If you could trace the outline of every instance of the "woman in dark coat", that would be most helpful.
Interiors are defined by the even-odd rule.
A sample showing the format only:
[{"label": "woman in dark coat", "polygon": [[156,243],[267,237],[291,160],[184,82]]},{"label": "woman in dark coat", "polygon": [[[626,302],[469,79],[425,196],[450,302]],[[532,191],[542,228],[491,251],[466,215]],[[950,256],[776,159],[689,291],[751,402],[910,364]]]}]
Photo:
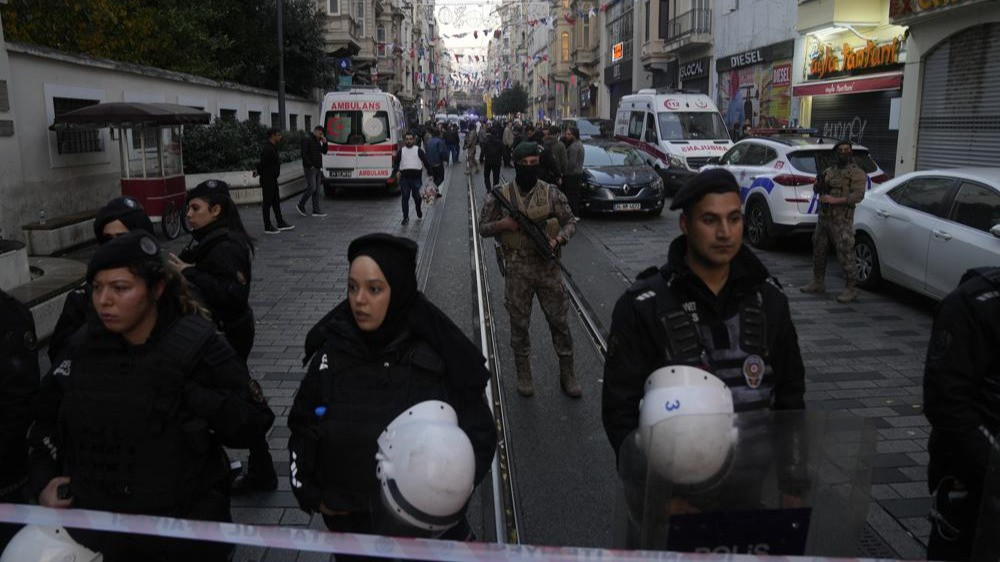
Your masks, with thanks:
[{"label": "woman in dark coat", "polygon": [[[187,193],[187,218],[191,226],[193,239],[179,256],[170,253],[170,262],[181,271],[205,303],[219,329],[245,364],[252,348],[255,332],[253,312],[249,304],[252,273],[253,240],[246,231],[236,206],[230,196],[228,184],[217,180],[207,180]],[[277,479],[266,439],[266,430],[250,445],[247,471],[239,476],[233,484],[233,494],[239,494],[257,490],[268,491],[276,489]]]},{"label": "woman in dark coat", "polygon": [[[354,240],[348,250],[350,265],[348,296],[308,333],[305,346],[308,371],[297,393],[289,416],[292,489],[304,511],[322,513],[329,529],[340,532],[389,533],[379,501],[375,456],[378,436],[394,418],[412,405],[428,400],[444,400],[456,410],[459,426],[471,440],[475,456],[475,481],[478,485],[490,468],[496,446],[495,424],[483,394],[489,377],[482,354],[451,320],[416,289],[416,242],[383,234],[371,234]],[[467,541],[472,535],[463,517],[460,522],[441,537]]]}]

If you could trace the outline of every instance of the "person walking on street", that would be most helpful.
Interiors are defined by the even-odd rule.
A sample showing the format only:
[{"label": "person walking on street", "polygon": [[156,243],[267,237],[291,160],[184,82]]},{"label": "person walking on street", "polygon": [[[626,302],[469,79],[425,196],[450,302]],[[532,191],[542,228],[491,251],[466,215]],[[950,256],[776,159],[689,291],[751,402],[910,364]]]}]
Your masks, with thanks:
[{"label": "person walking on street", "polygon": [[777,282],[751,250],[742,244],[743,220],[738,183],[729,171],[714,168],[696,175],[675,195],[670,209],[681,209],[680,228],[683,234],[672,241],[665,266],[647,268],[617,301],[613,311],[603,383],[602,420],[608,438],[617,456],[626,437],[638,427],[645,380],[658,368],[674,365],[695,366],[712,372],[731,389],[736,413],[761,409],[804,410],[805,375],[797,334],[791,319],[788,301]]},{"label": "person walking on street", "polygon": [[477,152],[477,149],[479,145],[479,138],[475,128],[471,128],[466,134],[464,143],[464,147],[466,151],[467,163],[465,174],[468,175],[479,172],[479,164]]},{"label": "person walking on street", "polygon": [[[73,508],[223,522],[231,522],[227,447],[244,448],[274,420],[257,387],[251,385],[246,366],[224,339],[179,274],[162,256],[160,247],[152,235],[137,229],[98,247],[85,272],[98,316],[80,330],[41,382],[35,405],[35,420],[28,432],[29,456],[27,495],[43,507],[62,509]],[[229,561],[234,546],[223,543],[69,528],[68,533],[77,543],[102,554],[106,562],[144,560],[160,562],[182,560]]]},{"label": "person walking on street", "polygon": [[[531,345],[529,330],[533,301],[536,294],[549,326],[553,343],[559,362],[561,388],[568,397],[578,398],[583,394],[574,373],[573,344],[567,320],[568,305],[559,264],[541,257],[530,239],[520,231],[519,225],[498,202],[494,194],[489,194],[479,216],[480,235],[484,237],[499,237],[506,269],[505,284],[505,303],[510,319],[511,344],[517,375],[517,393],[528,398],[534,394],[530,357]],[[576,231],[576,220],[569,208],[564,195],[553,186],[539,180],[539,151],[537,143],[525,141],[519,144],[513,155],[516,166],[515,180],[498,188],[505,199],[539,226],[546,234],[551,249],[558,254],[560,247],[566,244]]]},{"label": "person walking on street", "polygon": [[460,141],[460,136],[457,125],[452,124],[451,126],[448,126],[444,134],[444,138],[450,157],[450,164],[457,164],[459,160],[461,142]]},{"label": "person walking on street", "polygon": [[559,127],[555,125],[551,125],[546,130],[542,140],[543,146],[550,151],[556,164],[557,172],[560,178],[566,174],[567,164],[567,155],[566,146],[560,140],[560,132]]},{"label": "person walking on street", "polygon": [[319,203],[321,187],[323,182],[322,171],[323,166],[322,155],[328,153],[328,146],[323,126],[315,126],[311,135],[304,137],[302,141],[301,153],[306,185],[306,189],[295,208],[301,216],[306,216],[305,204],[312,197],[312,217],[323,217],[328,216],[321,211]]},{"label": "person walking on street", "polygon": [[441,197],[441,185],[443,184],[445,173],[445,166],[449,157],[449,152],[438,128],[432,129],[432,137],[427,143],[425,152],[427,161],[430,168],[430,173],[437,189],[437,195]]},{"label": "person walking on street", "polygon": [[[278,187],[278,178],[280,174],[280,160],[277,145],[282,139],[282,132],[276,128],[268,128],[267,133],[267,141],[263,146],[258,164],[253,173],[253,177],[260,177],[260,185],[262,192],[262,208],[265,233],[270,234],[276,234],[281,231],[295,229],[294,225],[286,223],[282,216],[280,204],[280,195]],[[272,225],[270,217],[272,210],[276,221],[276,228]]]},{"label": "person walking on street", "polygon": [[402,212],[403,216],[401,224],[406,226],[409,221],[409,201],[412,197],[417,218],[422,218],[421,201],[420,191],[423,179],[423,169],[431,169],[424,151],[415,145],[415,135],[411,132],[404,135],[404,144],[393,158],[393,175],[397,180],[400,187]]},{"label": "person walking on street", "polygon": [[480,159],[483,163],[484,185],[487,191],[491,190],[500,181],[500,172],[505,149],[500,140],[499,136],[500,132],[498,126],[493,131],[487,133],[486,140],[482,146]]},{"label": "person walking on street", "polygon": [[566,168],[563,177],[563,187],[573,213],[578,216],[580,212],[581,184],[583,174],[584,148],[582,143],[579,139],[579,129],[575,127],[568,127],[563,138],[566,149]]},{"label": "person walking on street", "polygon": [[868,182],[868,178],[864,171],[853,161],[852,146],[849,141],[842,141],[833,146],[837,161],[818,176],[814,187],[820,206],[817,222],[813,236],[813,281],[799,290],[804,293],[820,294],[825,292],[825,280],[828,246],[832,241],[839,262],[845,273],[846,289],[835,299],[841,303],[849,303],[857,299],[857,273],[853,253],[855,239],[853,222],[855,207],[864,197]]},{"label": "person walking on street", "polygon": [[[354,239],[346,253],[350,264],[346,298],[313,327],[305,338],[305,363],[309,367],[297,391],[288,416],[291,488],[302,510],[311,513],[319,512],[330,531],[411,536],[415,528],[393,529],[381,500],[377,453],[391,421],[416,404],[432,399],[448,403],[457,415],[458,426],[471,441],[474,467],[473,485],[478,484],[488,472],[497,446],[496,427],[483,393],[490,376],[479,348],[418,289],[416,276],[417,244],[409,239],[378,233]],[[440,539],[471,540],[472,534],[462,508],[455,516],[430,515],[424,510],[425,519],[439,518]],[[459,467],[451,465],[445,472],[454,476]],[[436,489],[430,496],[444,495],[446,490]],[[425,507],[407,502],[413,511]],[[338,555],[337,560],[360,560]],[[401,485],[393,494],[403,497]],[[410,474],[419,481],[422,474]]]},{"label": "person walking on street", "polygon": [[935,314],[925,364],[923,383],[924,413],[931,426],[927,447],[928,454],[927,485],[932,496],[931,531],[927,549],[927,560],[973,560],[973,541],[980,526],[978,519],[986,516],[993,520],[997,517],[995,497],[984,499],[984,492],[990,487],[986,475],[995,475],[996,437],[1000,431],[1000,398],[994,390],[1000,383],[1000,292],[1000,267],[973,269],[965,273],[959,286],[942,300]]},{"label": "person walking on street", "polygon": [[502,133],[502,143],[504,148],[503,159],[503,165],[506,167],[511,167],[511,159],[514,140],[514,126],[512,122],[508,122],[504,127]]},{"label": "person walking on street", "polygon": [[[188,208],[187,217],[192,229],[192,240],[179,256],[171,253],[168,258],[169,263],[179,271],[194,288],[203,301],[218,328],[241,361],[246,365],[255,340],[255,324],[253,311],[249,304],[252,276],[253,240],[246,231],[226,183],[218,180],[207,180],[187,193]],[[273,491],[277,485],[277,478],[265,433],[271,428],[266,426],[250,445],[246,472],[238,476],[231,487],[234,494],[242,494],[254,491]]]}]

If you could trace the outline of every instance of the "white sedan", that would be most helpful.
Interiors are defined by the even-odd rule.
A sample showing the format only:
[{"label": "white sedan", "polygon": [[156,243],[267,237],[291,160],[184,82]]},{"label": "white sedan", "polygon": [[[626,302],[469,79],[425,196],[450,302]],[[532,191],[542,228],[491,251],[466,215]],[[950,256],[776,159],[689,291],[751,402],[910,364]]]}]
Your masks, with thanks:
[{"label": "white sedan", "polygon": [[962,275],[970,268],[1000,265],[1000,168],[957,168],[905,174],[871,190],[857,207],[854,222],[856,233],[854,256],[858,268],[859,286],[872,289],[883,279],[906,287],[939,300],[956,288]]}]

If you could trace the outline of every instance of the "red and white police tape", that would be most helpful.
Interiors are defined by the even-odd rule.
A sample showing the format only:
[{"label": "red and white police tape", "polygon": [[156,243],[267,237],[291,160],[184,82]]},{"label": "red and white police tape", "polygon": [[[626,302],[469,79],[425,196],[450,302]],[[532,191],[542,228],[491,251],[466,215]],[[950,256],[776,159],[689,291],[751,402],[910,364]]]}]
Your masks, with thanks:
[{"label": "red and white police tape", "polygon": [[[143,515],[133,515],[78,509],[57,509],[35,506],[0,503],[0,522],[27,524],[49,527],[63,527],[187,539],[194,539],[288,550],[359,555],[412,560],[435,560],[457,562],[486,562],[520,560],[543,560],[557,562],[574,562],[584,560],[657,560],[687,562],[757,562],[763,560],[792,560],[804,562],[830,562],[843,559],[808,557],[755,556],[740,554],[695,554],[653,551],[633,551],[587,548],[476,543],[357,534],[332,533],[296,527],[225,523]],[[858,562],[877,562],[873,559],[849,559]]]}]

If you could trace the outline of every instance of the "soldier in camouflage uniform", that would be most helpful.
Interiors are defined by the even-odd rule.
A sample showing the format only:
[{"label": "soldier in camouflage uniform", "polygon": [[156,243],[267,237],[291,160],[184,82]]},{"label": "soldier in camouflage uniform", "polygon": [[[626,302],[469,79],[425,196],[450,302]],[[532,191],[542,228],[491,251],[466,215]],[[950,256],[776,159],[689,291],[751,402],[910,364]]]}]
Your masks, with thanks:
[{"label": "soldier in camouflage uniform", "polygon": [[[517,374],[517,392],[523,396],[533,396],[529,330],[533,299],[536,294],[550,328],[553,344],[560,363],[560,381],[563,392],[573,398],[581,397],[581,389],[575,377],[573,365],[573,345],[567,319],[568,301],[562,285],[562,275],[558,265],[541,257],[527,237],[521,233],[517,224],[493,197],[489,195],[479,217],[480,234],[484,237],[499,237],[506,269],[505,288],[505,303],[510,319],[511,343]],[[538,179],[539,146],[533,142],[521,142],[515,149],[513,155],[516,171],[515,181],[500,185],[501,195],[544,229],[555,252],[575,234],[575,219],[564,195],[553,186]]]},{"label": "soldier in camouflage uniform", "polygon": [[832,241],[840,264],[845,271],[846,289],[837,298],[837,302],[848,303],[857,299],[857,271],[853,256],[854,232],[853,220],[855,207],[864,197],[868,181],[866,173],[853,161],[851,142],[841,141],[834,148],[837,158],[837,163],[823,171],[817,178],[815,190],[819,198],[820,207],[817,224],[813,237],[813,282],[799,290],[804,293],[825,293],[825,275],[828,245]]}]

